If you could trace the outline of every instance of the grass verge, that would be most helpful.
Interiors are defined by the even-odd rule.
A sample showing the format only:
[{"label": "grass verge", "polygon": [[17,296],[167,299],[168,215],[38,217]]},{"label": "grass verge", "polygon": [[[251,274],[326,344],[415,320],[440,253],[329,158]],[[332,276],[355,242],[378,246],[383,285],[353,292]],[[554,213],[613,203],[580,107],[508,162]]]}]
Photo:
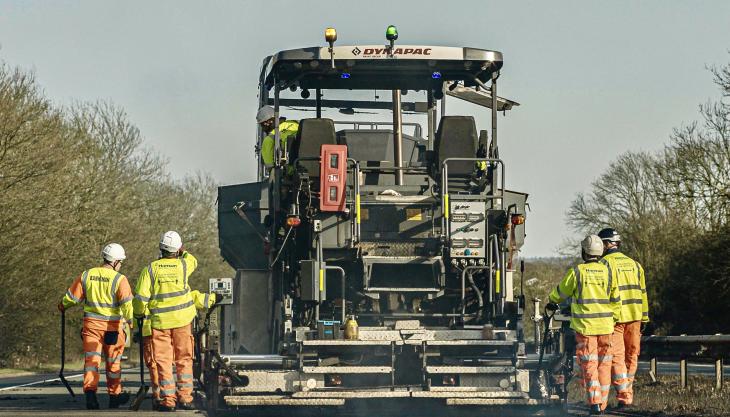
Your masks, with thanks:
[{"label": "grass verge", "polygon": [[[706,376],[689,376],[689,387],[684,389],[680,387],[678,375],[661,375],[656,382],[652,382],[647,374],[639,374],[634,384],[634,406],[631,410],[632,414],[651,416],[681,417],[724,417],[730,415],[730,386],[726,385],[720,390],[716,390],[714,386],[714,378]],[[585,396],[577,380],[573,379],[570,386],[570,402],[585,402]],[[612,388],[609,398],[609,407],[616,406],[615,392]]]}]

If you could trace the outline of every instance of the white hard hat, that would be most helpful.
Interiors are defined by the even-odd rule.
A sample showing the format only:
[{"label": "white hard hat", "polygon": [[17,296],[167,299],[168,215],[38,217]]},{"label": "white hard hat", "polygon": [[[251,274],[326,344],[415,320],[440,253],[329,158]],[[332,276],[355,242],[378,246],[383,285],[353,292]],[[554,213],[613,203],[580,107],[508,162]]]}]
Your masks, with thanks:
[{"label": "white hard hat", "polygon": [[180,236],[177,232],[173,231],[169,231],[164,233],[161,237],[159,246],[161,250],[172,253],[173,252],[177,252],[182,246],[182,240]]},{"label": "white hard hat", "polygon": [[256,116],[256,120],[259,124],[275,117],[275,111],[273,107],[266,105],[261,107],[258,111]]},{"label": "white hard hat", "polygon": [[111,262],[125,260],[126,258],[125,251],[123,247],[119,244],[115,243],[110,243],[103,248],[102,252],[102,256],[104,260]]},{"label": "white hard hat", "polygon": [[601,256],[603,253],[603,244],[601,239],[596,235],[588,235],[581,243],[581,247],[586,254],[592,256]]}]

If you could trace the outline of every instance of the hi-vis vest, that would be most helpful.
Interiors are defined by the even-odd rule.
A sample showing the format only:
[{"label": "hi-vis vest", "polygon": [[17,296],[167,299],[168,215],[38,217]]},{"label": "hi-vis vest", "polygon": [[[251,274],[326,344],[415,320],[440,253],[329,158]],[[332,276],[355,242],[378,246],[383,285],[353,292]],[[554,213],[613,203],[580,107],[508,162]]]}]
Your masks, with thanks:
[{"label": "hi-vis vest", "polygon": [[132,293],[126,277],[122,274],[110,268],[96,267],[83,272],[73,283],[66,293],[62,301],[65,308],[84,303],[84,318],[112,321],[130,321],[132,317]]},{"label": "hi-vis vest", "polygon": [[559,303],[571,298],[571,328],[585,336],[613,334],[614,323],[618,318],[620,307],[620,299],[616,281],[611,279],[606,266],[595,261],[576,265],[570,269],[557,287],[551,293],[549,297],[552,302]]},{"label": "hi-vis vest", "polygon": [[617,251],[606,254],[600,261],[609,268],[609,274],[617,283],[622,305],[618,322],[623,323],[638,321],[649,322],[648,309],[648,303],[644,271],[640,264],[622,253]]},{"label": "hi-vis vest", "polygon": [[[216,300],[216,294],[204,293],[199,292],[201,291],[194,290],[190,293],[192,298],[196,309],[199,310],[206,310],[212,307]],[[151,322],[149,318],[145,318],[143,322],[142,333],[144,337],[151,336],[152,332]]]},{"label": "hi-vis vest", "polygon": [[191,323],[196,314],[194,303],[188,283],[188,279],[197,266],[197,258],[185,251],[180,258],[163,258],[153,262],[147,267],[143,269],[135,289],[136,294],[133,303],[135,317],[142,317],[148,309],[152,329],[168,329],[181,327]]},{"label": "hi-vis vest", "polygon": [[[275,130],[273,130],[262,140],[261,147],[261,157],[265,166],[273,166],[275,162],[275,157],[274,153],[275,149]],[[280,144],[281,148],[287,147],[287,141],[290,137],[294,137],[297,133],[299,128],[298,122],[294,121],[287,121],[280,122],[279,128],[280,138]]]}]

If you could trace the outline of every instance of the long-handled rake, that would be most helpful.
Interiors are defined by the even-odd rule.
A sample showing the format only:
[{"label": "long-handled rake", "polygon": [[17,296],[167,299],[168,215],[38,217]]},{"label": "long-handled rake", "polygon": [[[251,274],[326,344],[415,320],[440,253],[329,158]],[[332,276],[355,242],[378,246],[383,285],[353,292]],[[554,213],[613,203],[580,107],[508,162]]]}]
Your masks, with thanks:
[{"label": "long-handled rake", "polygon": [[144,368],[143,345],[143,319],[138,319],[137,322],[138,326],[139,342],[139,351],[140,373],[140,383],[141,385],[138,391],[134,400],[130,406],[130,410],[138,411],[147,395],[150,386],[145,385],[144,378]]},{"label": "long-handled rake", "polygon": [[65,364],[65,311],[61,311],[61,365],[59,373],[59,378],[66,388],[71,396],[75,398],[75,395],[70,385],[63,375]]}]

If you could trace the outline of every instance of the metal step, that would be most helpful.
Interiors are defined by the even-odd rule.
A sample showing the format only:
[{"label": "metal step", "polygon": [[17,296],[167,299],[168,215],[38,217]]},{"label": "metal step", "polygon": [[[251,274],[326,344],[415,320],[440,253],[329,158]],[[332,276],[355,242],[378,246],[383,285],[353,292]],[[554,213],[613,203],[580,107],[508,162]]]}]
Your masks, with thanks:
[{"label": "metal step", "polygon": [[514,373],[516,368],[511,366],[507,367],[494,367],[472,366],[426,366],[426,374],[495,374]]},{"label": "metal step", "polygon": [[309,347],[310,346],[390,346],[392,342],[388,340],[307,340],[302,342],[303,346]]},{"label": "metal step", "polygon": [[315,374],[388,374],[393,372],[393,368],[389,366],[308,366],[302,368],[302,373]]},{"label": "metal step", "polygon": [[502,406],[506,405],[515,406],[527,406],[548,405],[559,406],[560,404],[555,400],[519,399],[501,399],[479,398],[446,398],[446,404],[452,406]]},{"label": "metal step", "polygon": [[346,403],[344,399],[313,398],[293,398],[282,396],[260,396],[225,396],[224,401],[229,406],[312,406],[316,407],[323,406],[342,406]]},{"label": "metal step", "polygon": [[516,344],[516,341],[504,340],[427,340],[425,342],[426,346],[512,346]]},{"label": "metal step", "polygon": [[[464,398],[469,399],[473,398],[480,399],[526,399],[529,397],[526,393],[515,391],[423,391],[419,392],[412,392],[412,398]],[[457,389],[460,387],[455,387],[453,388]]]},{"label": "metal step", "polygon": [[291,395],[295,398],[333,398],[356,399],[379,398],[407,398],[411,396],[411,392],[404,390],[397,391],[383,390],[364,390],[350,391],[331,390],[327,391],[313,391],[297,392]]}]

